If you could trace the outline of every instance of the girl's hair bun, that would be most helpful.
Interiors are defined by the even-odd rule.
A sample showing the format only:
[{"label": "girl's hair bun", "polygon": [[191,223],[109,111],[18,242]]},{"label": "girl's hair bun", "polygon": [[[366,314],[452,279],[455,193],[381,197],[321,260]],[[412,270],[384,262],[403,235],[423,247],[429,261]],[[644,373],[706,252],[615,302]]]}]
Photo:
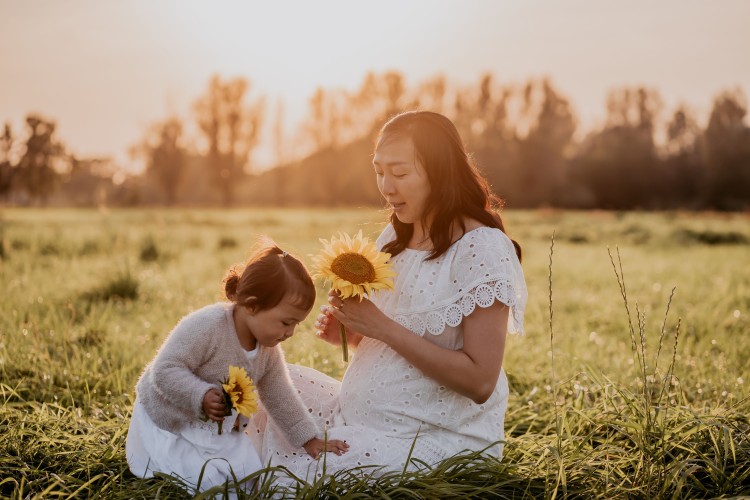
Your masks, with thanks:
[{"label": "girl's hair bun", "polygon": [[237,299],[237,290],[239,285],[240,279],[240,275],[236,267],[228,270],[227,274],[223,280],[224,283],[226,298],[235,303]]}]

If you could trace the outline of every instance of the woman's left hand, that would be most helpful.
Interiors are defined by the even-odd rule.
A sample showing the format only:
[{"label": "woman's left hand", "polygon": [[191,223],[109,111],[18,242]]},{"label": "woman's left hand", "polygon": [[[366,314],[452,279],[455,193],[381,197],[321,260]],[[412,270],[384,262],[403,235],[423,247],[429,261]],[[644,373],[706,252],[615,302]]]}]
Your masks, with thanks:
[{"label": "woman's left hand", "polygon": [[358,298],[353,298],[341,299],[337,292],[331,291],[329,294],[329,302],[334,308],[332,315],[347,328],[357,332],[364,336],[382,340],[383,333],[388,327],[388,323],[392,321],[373,303],[369,299],[365,298],[360,301]]}]

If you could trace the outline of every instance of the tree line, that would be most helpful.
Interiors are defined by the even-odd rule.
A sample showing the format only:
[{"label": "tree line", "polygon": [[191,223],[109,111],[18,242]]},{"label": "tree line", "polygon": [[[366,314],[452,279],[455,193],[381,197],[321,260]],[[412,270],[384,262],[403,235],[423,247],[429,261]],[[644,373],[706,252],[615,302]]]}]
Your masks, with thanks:
[{"label": "tree line", "polygon": [[[26,117],[26,138],[18,141],[8,123],[0,140],[0,199],[13,204],[130,205],[357,205],[379,205],[381,201],[374,182],[370,160],[377,130],[388,117],[406,109],[427,109],[447,114],[457,125],[475,161],[495,190],[513,208],[548,206],[572,208],[634,209],[699,209],[744,210],[750,208],[750,127],[747,123],[747,99],[740,89],[727,89],[716,94],[706,123],[701,125],[690,107],[684,104],[668,111],[658,91],[648,87],[625,87],[612,90],[607,97],[605,123],[585,134],[578,133],[577,113],[569,99],[548,79],[531,79],[521,84],[499,83],[492,74],[483,75],[475,84],[453,87],[440,75],[408,87],[402,73],[368,73],[355,90],[318,88],[309,100],[308,113],[295,142],[284,138],[281,106],[269,121],[265,97],[253,93],[248,79],[212,77],[203,94],[194,101],[191,123],[172,116],[153,124],[130,150],[131,155],[146,165],[141,175],[124,175],[110,159],[78,158],[70,154],[55,134],[55,123],[36,114]],[[264,128],[270,129],[278,166],[258,174],[251,161]],[[288,161],[290,149],[306,151],[297,159]],[[196,131],[191,137],[186,131],[191,124]]]}]

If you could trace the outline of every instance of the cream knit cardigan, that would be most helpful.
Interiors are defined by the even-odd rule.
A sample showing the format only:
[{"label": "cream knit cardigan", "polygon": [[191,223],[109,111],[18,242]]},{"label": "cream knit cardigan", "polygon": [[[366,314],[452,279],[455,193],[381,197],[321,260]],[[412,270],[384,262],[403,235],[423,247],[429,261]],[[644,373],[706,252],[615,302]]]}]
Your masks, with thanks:
[{"label": "cream knit cardigan", "polygon": [[227,377],[229,365],[243,367],[257,387],[259,397],[270,416],[285,434],[290,444],[297,447],[322,434],[292,385],[280,346],[270,347],[257,346],[259,352],[252,360],[248,360],[237,336],[232,315],[234,303],[217,303],[188,314],[176,325],[159,350],[154,360],[147,365],[136,386],[137,397],[154,423],[165,430],[176,432],[186,423],[203,417],[202,402],[205,394],[210,388],[221,387],[219,383]]}]

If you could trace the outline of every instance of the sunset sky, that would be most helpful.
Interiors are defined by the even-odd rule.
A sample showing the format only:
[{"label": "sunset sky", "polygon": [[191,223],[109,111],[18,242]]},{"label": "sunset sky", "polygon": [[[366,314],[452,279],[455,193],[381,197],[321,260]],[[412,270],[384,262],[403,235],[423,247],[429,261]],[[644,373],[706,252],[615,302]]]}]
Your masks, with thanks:
[{"label": "sunset sky", "polygon": [[[58,137],[77,155],[111,155],[124,165],[130,162],[126,150],[140,139],[149,124],[172,113],[192,121],[191,103],[202,93],[212,73],[247,76],[253,83],[252,95],[266,95],[270,119],[277,101],[284,99],[289,140],[306,112],[308,99],[317,86],[356,89],[367,71],[397,70],[405,74],[408,86],[441,72],[456,85],[475,83],[483,72],[492,71],[500,82],[521,82],[529,77],[550,76],[554,84],[572,100],[584,130],[603,120],[606,93],[615,86],[643,84],[659,89],[668,108],[685,101],[704,119],[714,95],[722,89],[739,86],[750,97],[750,0],[674,0],[613,2],[598,0],[474,0],[462,1],[420,0],[260,2],[242,1],[144,0],[105,2],[90,0],[0,0],[0,122],[11,121],[19,136],[25,114],[34,110],[58,122]],[[255,158],[261,166],[273,161],[267,146]]]}]

